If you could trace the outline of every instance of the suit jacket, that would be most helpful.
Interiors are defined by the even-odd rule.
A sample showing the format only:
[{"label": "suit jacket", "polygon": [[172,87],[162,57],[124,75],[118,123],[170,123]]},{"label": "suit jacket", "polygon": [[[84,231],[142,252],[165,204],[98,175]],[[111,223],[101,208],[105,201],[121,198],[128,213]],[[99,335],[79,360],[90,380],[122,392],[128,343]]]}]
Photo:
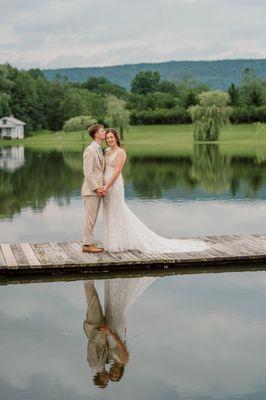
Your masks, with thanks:
[{"label": "suit jacket", "polygon": [[104,182],[104,173],[105,163],[104,156],[102,160],[96,145],[92,142],[84,151],[83,156],[83,170],[84,178],[83,183],[81,189],[81,195],[83,196],[90,195],[94,195],[98,196],[98,193],[96,191],[99,187],[103,186]]},{"label": "suit jacket", "polygon": [[[86,334],[88,339],[87,352],[87,360],[90,367],[95,369],[99,372],[102,371],[108,361],[108,346],[106,334],[100,331],[98,326],[88,323],[88,321],[84,321],[84,330]],[[105,322],[103,321],[102,325]]]}]

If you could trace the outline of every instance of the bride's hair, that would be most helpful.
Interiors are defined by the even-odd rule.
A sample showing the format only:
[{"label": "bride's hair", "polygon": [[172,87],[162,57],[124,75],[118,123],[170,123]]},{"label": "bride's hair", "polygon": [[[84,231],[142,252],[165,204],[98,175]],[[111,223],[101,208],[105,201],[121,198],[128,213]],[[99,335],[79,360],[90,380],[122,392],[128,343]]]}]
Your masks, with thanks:
[{"label": "bride's hair", "polygon": [[[116,382],[120,381],[123,376],[125,368],[125,364],[119,363],[120,362],[115,362],[111,365],[110,370],[110,379],[112,382]],[[117,376],[114,378],[112,375],[113,372],[116,372]]]},{"label": "bride's hair", "polygon": [[119,136],[118,131],[117,133],[116,129],[112,128],[110,128],[106,130],[106,135],[111,132],[114,136],[116,140],[117,145],[120,147],[122,147]]}]

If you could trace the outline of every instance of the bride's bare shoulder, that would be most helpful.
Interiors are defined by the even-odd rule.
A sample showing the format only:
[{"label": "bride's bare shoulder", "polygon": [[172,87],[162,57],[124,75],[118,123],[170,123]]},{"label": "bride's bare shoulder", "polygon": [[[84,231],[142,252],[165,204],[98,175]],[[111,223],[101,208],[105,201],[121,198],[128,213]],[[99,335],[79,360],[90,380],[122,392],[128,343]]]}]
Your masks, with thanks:
[{"label": "bride's bare shoulder", "polygon": [[120,155],[126,157],[126,152],[123,148],[119,148],[118,153]]}]

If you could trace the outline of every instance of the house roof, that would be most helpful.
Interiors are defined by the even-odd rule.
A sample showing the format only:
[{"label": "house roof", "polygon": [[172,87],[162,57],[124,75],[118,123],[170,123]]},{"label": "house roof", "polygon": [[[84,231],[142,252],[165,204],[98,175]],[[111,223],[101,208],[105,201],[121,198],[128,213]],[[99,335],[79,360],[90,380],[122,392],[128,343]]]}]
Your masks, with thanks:
[{"label": "house roof", "polygon": [[[0,127],[13,127],[17,125],[26,125],[26,123],[24,123],[24,122],[17,119],[13,117],[2,117],[0,120]],[[4,124],[3,121],[3,120],[5,120],[8,122]]]}]

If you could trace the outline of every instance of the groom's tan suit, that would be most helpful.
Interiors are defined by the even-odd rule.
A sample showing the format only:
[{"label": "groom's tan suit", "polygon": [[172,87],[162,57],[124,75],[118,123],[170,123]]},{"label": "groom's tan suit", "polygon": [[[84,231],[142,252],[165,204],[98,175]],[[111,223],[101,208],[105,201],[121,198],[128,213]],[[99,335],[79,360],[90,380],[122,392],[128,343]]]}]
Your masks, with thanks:
[{"label": "groom's tan suit", "polygon": [[100,146],[94,141],[84,150],[83,157],[83,168],[84,178],[83,183],[81,189],[81,194],[83,198],[85,210],[85,221],[83,237],[83,245],[89,245],[93,244],[93,230],[99,210],[101,199],[97,192],[97,189],[104,185],[104,174],[105,162],[103,154]]}]

